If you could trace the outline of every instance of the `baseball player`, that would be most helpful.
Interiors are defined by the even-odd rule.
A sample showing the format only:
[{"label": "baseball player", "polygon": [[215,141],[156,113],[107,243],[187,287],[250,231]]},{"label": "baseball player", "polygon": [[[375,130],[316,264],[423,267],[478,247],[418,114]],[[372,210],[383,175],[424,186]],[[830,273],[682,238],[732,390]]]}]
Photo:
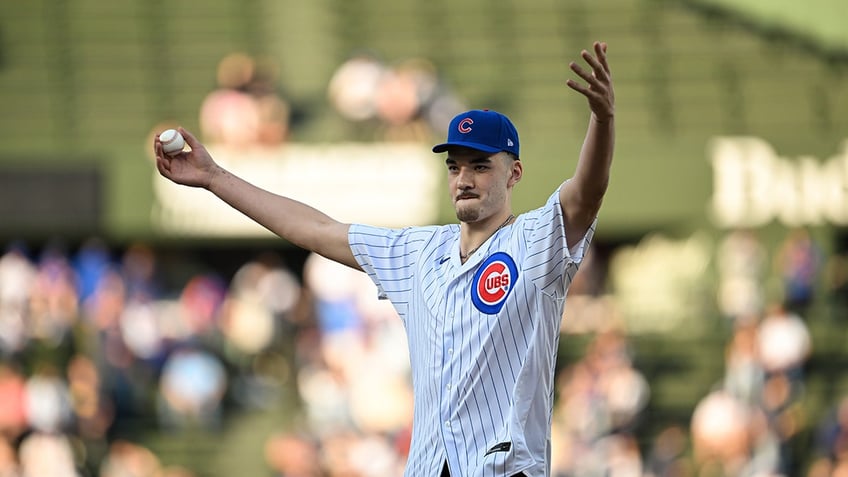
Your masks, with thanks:
[{"label": "baseball player", "polygon": [[406,468],[406,476],[550,476],[550,437],[555,364],[566,293],[591,240],[600,206],[608,184],[614,144],[614,96],[605,43],[595,42],[592,51],[580,52],[589,69],[571,61],[570,68],[582,81],[569,79],[565,84],[587,98],[591,117],[574,175],[554,191],[540,208],[514,216],[510,195],[523,174],[517,130],[506,116],[494,111],[474,110],[458,114],[449,125],[446,142],[435,146],[433,152],[445,154],[449,188],[459,224],[393,229],[342,223],[303,203],[260,189],[220,167],[193,135],[181,129],[192,151],[173,156],[165,155],[158,137],[153,140],[158,170],[163,176],[179,184],[206,188],[232,207],[296,245],[367,273],[378,287],[381,298],[390,299],[404,323],[408,338],[415,403],[412,442]]}]

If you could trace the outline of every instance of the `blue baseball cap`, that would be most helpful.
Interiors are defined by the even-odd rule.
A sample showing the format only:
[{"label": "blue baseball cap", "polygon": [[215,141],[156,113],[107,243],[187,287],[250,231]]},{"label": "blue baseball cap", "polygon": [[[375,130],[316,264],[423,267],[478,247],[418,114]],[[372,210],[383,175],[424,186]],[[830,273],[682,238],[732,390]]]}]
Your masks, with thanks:
[{"label": "blue baseball cap", "polygon": [[444,152],[449,148],[455,146],[461,146],[494,154],[503,151],[519,156],[519,142],[517,130],[510,120],[504,115],[495,111],[487,110],[471,110],[455,116],[450,123],[448,130],[447,142],[433,146],[432,151],[436,153]]}]

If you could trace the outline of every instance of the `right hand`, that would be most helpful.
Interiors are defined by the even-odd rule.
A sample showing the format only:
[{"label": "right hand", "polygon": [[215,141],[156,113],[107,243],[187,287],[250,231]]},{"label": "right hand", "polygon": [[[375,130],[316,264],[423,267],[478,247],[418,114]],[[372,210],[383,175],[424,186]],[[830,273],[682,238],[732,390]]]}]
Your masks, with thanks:
[{"label": "right hand", "polygon": [[174,155],[169,155],[164,152],[158,133],[154,138],[154,152],[156,159],[156,166],[162,176],[178,184],[194,187],[200,187],[208,189],[219,168],[206,149],[193,135],[180,126],[177,129],[190,147],[191,151],[184,151]]}]

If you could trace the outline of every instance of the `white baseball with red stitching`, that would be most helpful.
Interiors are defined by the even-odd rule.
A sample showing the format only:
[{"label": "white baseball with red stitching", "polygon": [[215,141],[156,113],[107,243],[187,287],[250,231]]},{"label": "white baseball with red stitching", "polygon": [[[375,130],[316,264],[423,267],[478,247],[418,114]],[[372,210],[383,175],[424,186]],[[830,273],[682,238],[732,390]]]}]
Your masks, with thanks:
[{"label": "white baseball with red stitching", "polygon": [[175,129],[169,129],[162,132],[159,136],[161,142],[165,153],[171,155],[176,154],[182,151],[185,145],[184,137]]}]

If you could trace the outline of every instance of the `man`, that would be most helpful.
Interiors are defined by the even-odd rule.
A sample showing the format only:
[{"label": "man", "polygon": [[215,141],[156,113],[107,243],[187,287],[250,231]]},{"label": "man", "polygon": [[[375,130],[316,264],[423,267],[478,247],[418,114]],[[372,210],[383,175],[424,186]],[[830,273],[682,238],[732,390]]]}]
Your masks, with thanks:
[{"label": "man", "polygon": [[580,52],[590,71],[571,61],[570,67],[586,84],[568,79],[567,85],[587,98],[592,116],[574,175],[557,189],[541,208],[516,216],[511,211],[511,192],[523,174],[517,132],[509,119],[497,112],[476,110],[456,115],[449,128],[447,142],[433,147],[434,152],[447,152],[448,181],[459,224],[393,229],[341,223],[304,204],[260,189],[220,168],[192,135],[181,129],[193,151],[172,158],[164,154],[159,139],[153,140],[158,169],[163,176],[181,184],[205,188],[268,229],[295,244],[343,264],[365,271],[377,285],[381,297],[391,300],[404,323],[408,337],[415,401],[413,437],[406,470],[406,476],[541,476],[550,474],[550,435],[554,373],[560,326],[566,292],[592,237],[595,221],[609,181],[614,141],[614,97],[605,43],[594,43],[594,53]]}]

